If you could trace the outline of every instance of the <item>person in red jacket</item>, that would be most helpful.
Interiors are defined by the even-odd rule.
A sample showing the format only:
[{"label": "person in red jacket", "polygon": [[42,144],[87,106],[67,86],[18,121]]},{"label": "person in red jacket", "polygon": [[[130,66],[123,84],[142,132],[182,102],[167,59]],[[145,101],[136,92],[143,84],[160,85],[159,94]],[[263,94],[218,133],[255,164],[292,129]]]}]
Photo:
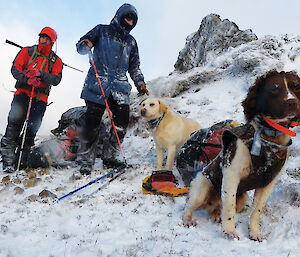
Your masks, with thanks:
[{"label": "person in red jacket", "polygon": [[37,132],[40,127],[46,108],[51,86],[55,86],[60,83],[62,76],[62,60],[52,51],[52,47],[57,39],[57,35],[56,31],[49,27],[44,27],[39,34],[39,40],[37,45],[22,48],[14,60],[11,70],[12,75],[17,81],[15,86],[16,88],[8,117],[8,122],[5,133],[1,140],[2,167],[4,172],[12,173],[16,170],[22,137],[21,133],[28,111],[30,100],[32,97],[32,101],[26,133],[24,146],[22,150],[22,157],[21,168],[26,168],[26,157],[30,147],[34,145],[34,140]]}]

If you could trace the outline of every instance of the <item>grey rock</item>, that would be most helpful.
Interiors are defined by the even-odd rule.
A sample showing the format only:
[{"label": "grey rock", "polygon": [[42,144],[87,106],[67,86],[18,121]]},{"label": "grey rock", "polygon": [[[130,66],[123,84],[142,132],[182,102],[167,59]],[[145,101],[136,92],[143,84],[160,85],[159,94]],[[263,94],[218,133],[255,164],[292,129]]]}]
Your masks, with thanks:
[{"label": "grey rock", "polygon": [[24,191],[24,189],[18,186],[19,187],[15,187],[14,190],[16,194],[22,194]]},{"label": "grey rock", "polygon": [[23,180],[22,184],[23,182],[23,184],[26,188],[31,187],[33,187],[37,185],[37,183],[41,181],[41,179],[39,178],[31,178]]},{"label": "grey rock", "polygon": [[220,54],[232,47],[236,47],[242,44],[258,39],[256,35],[249,29],[244,31],[240,30],[236,24],[227,19],[221,20],[219,15],[215,14],[210,14],[202,20],[199,30],[187,37],[184,49],[180,51],[177,61],[174,66],[176,71],[185,72],[195,67],[203,66],[215,58],[215,56]]},{"label": "grey rock", "polygon": [[2,183],[5,185],[11,184],[10,177],[11,176],[7,175],[2,178]]},{"label": "grey rock", "polygon": [[28,197],[27,199],[31,202],[36,202],[38,200],[38,196],[34,194],[33,194],[29,196]]},{"label": "grey rock", "polygon": [[48,198],[54,199],[58,197],[55,195],[55,194],[48,190],[42,190],[39,194],[39,196],[41,199]]}]

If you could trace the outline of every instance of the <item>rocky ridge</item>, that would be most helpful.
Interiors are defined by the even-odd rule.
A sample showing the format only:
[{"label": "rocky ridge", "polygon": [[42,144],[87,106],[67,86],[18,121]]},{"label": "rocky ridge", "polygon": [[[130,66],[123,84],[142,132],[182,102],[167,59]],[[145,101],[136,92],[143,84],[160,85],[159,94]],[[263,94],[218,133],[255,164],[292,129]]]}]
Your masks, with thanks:
[{"label": "rocky ridge", "polygon": [[181,72],[185,72],[193,68],[202,66],[210,62],[217,55],[221,54],[231,47],[236,47],[242,44],[258,39],[251,29],[243,31],[233,22],[232,22],[227,19],[221,20],[219,15],[215,14],[210,14],[202,20],[199,30],[196,32],[191,34],[187,37],[185,47],[180,52],[177,61],[174,66],[176,71]]},{"label": "rocky ridge", "polygon": [[[206,84],[221,80],[225,77],[242,77],[247,76],[250,85],[256,77],[262,75],[271,69],[276,69],[280,71],[284,69],[287,61],[291,63],[298,61],[298,57],[300,53],[300,35],[265,36],[259,40],[251,30],[240,31],[236,24],[226,19],[222,21],[218,15],[214,14],[210,14],[204,18],[198,31],[188,36],[186,44],[184,48],[179,54],[178,59],[175,65],[175,70],[168,76],[158,78],[148,82],[149,88],[155,88],[150,92],[159,97],[173,97],[177,96],[183,92],[191,89],[197,92]],[[158,87],[157,84],[164,84],[164,88]]]}]

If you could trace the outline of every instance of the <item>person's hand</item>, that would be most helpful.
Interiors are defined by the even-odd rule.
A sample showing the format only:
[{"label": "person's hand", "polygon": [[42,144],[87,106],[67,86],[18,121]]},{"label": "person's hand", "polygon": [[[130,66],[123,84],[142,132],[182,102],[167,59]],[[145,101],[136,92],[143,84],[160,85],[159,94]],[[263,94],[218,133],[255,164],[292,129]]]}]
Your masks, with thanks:
[{"label": "person's hand", "polygon": [[81,41],[78,44],[78,52],[81,54],[86,54],[90,52],[92,47],[93,47],[93,45],[91,41],[87,39],[85,39]]},{"label": "person's hand", "polygon": [[138,92],[138,96],[141,96],[145,94],[149,96],[149,92],[146,87],[145,84],[140,84],[142,85],[138,85],[137,88]]},{"label": "person's hand", "polygon": [[83,40],[83,42],[81,44],[82,47],[88,49],[86,50],[90,50],[91,49],[93,45],[91,41],[87,39]]},{"label": "person's hand", "polygon": [[40,84],[41,80],[40,75],[41,75],[39,70],[35,68],[34,68],[27,70],[25,73],[25,75],[27,79],[27,84],[32,86],[35,87],[40,87]]},{"label": "person's hand", "polygon": [[40,75],[41,75],[39,70],[35,68],[34,68],[27,70],[25,73],[25,75],[28,79],[32,77],[40,77]]},{"label": "person's hand", "polygon": [[40,77],[32,76],[34,77],[30,77],[27,82],[27,84],[32,86],[38,88],[41,86],[41,79]]}]

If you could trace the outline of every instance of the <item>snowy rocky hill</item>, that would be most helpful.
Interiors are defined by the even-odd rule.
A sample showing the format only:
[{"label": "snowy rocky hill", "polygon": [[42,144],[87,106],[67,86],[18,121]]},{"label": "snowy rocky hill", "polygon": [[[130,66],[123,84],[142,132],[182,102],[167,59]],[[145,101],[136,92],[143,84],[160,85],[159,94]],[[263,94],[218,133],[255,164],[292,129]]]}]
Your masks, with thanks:
[{"label": "snowy rocky hill", "polygon": [[186,40],[186,44],[183,50],[180,51],[177,61],[174,66],[176,71],[185,72],[195,67],[202,66],[211,61],[215,56],[219,55],[231,47],[235,47],[242,44],[255,40],[257,40],[257,36],[249,29],[245,31],[241,31],[236,24],[226,19],[222,21],[219,15],[215,14],[211,14],[204,18],[201,23],[200,27],[198,31],[189,35]]},{"label": "snowy rocky hill", "polygon": [[[259,40],[251,30],[240,31],[235,23],[233,23],[226,19],[222,21],[217,14],[212,14],[204,18],[198,31],[188,36],[186,40],[186,44],[184,48],[180,53],[173,72],[168,77],[160,77],[150,82],[153,93],[159,96],[163,96],[174,97],[189,89],[197,91],[208,84],[214,82],[229,78],[240,78],[247,82],[248,86],[252,84],[256,77],[262,75],[266,72],[272,69],[283,70],[296,70],[300,51],[300,35],[265,36]],[[163,83],[165,87],[161,87],[157,85]]]},{"label": "snowy rocky hill", "polygon": [[[172,198],[163,196],[143,195],[141,188],[142,180],[154,170],[156,165],[156,154],[151,132],[137,114],[140,99],[132,94],[132,122],[125,139],[123,146],[127,160],[135,166],[110,184],[96,183],[58,202],[53,197],[59,197],[101,176],[108,171],[102,170],[102,161],[98,159],[91,176],[81,177],[76,167],[60,170],[55,169],[26,171],[10,175],[0,173],[0,256],[46,256],[174,256],[262,256],[266,257],[281,256],[299,256],[300,248],[300,174],[300,136],[296,137],[290,149],[290,155],[284,172],[267,203],[261,219],[261,230],[266,239],[261,244],[248,239],[248,223],[251,210],[251,201],[243,212],[237,215],[237,230],[241,240],[230,240],[223,238],[221,226],[210,221],[206,212],[199,211],[194,214],[199,218],[197,227],[187,228],[183,226],[181,218],[186,200],[185,197]],[[205,128],[221,120],[232,119],[240,122],[244,121],[241,103],[255,78],[272,69],[289,71],[294,70],[300,74],[300,36],[294,35],[268,36],[258,39],[251,30],[239,31],[237,25],[227,20],[222,21],[218,15],[212,14],[204,18],[198,31],[188,36],[185,48],[180,52],[174,71],[170,75],[153,80],[148,83],[151,95],[162,98],[172,109],[184,116],[197,120]],[[180,178],[174,166],[174,173]],[[251,199],[254,192],[249,192]],[[51,194],[42,191],[47,189]],[[294,130],[300,133],[300,128]],[[40,137],[39,141],[46,140]]]}]

